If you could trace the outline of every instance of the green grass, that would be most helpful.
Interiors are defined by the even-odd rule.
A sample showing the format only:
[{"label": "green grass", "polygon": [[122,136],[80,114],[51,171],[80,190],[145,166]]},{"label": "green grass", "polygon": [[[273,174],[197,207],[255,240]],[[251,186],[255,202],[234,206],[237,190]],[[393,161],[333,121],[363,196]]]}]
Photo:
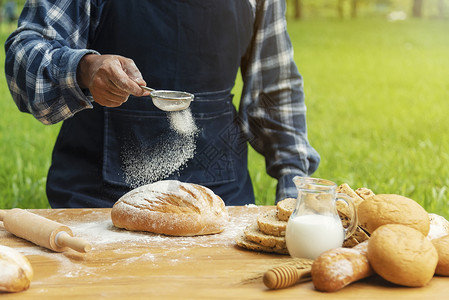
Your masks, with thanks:
[{"label": "green grass", "polygon": [[[449,217],[448,193],[449,185],[449,123],[447,119],[449,92],[449,21],[433,20],[411,20],[393,23],[378,19],[341,20],[333,19],[310,19],[302,21],[289,20],[289,30],[295,50],[295,59],[304,78],[308,116],[309,140],[321,155],[322,161],[318,170],[313,176],[332,180],[339,184],[345,182],[354,188],[364,186],[370,188],[376,193],[395,193],[405,195],[419,202],[429,211]],[[43,126],[28,115],[19,113],[9,94],[3,77],[0,87],[2,117],[0,121],[1,168],[0,173],[0,207],[48,207],[45,196],[45,179],[50,160],[51,151],[59,126]],[[265,174],[265,165],[262,157],[250,150],[250,171],[253,178],[257,204],[273,204],[276,182]],[[238,80],[235,92],[238,98],[241,84]],[[1,52],[1,64],[5,61]],[[7,37],[3,33],[2,42]]]},{"label": "green grass", "polygon": [[5,57],[3,45],[5,40],[8,36],[9,28],[3,24],[0,28],[2,47],[0,56],[1,60],[0,85],[0,109],[1,113],[0,126],[0,208],[9,208],[13,207],[30,208],[42,208],[49,207],[45,192],[46,175],[50,162],[51,151],[55,141],[59,126],[45,126],[38,122],[30,114],[24,114],[19,112],[9,93],[5,78],[4,69],[4,59]]},{"label": "green grass", "polygon": [[340,184],[346,182],[355,188],[363,186],[371,188],[375,193],[395,193],[405,195],[419,202],[429,211],[449,216],[448,199],[449,175],[449,123],[447,119],[449,91],[449,40],[447,36],[449,22],[434,20],[412,20],[404,22],[391,23],[381,20],[311,20],[289,23],[289,30],[295,49],[295,59],[304,78],[308,117],[309,140],[321,155],[322,161],[318,170],[313,176],[330,179]]}]

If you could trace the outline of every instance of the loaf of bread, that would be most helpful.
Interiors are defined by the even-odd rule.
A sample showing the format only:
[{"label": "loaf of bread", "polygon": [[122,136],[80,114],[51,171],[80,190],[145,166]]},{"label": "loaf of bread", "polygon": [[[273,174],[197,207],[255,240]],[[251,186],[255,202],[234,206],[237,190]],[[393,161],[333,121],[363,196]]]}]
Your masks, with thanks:
[{"label": "loaf of bread", "polygon": [[432,240],[432,242],[438,253],[438,263],[435,271],[436,275],[449,276],[449,235],[445,235],[447,236],[442,237]]},{"label": "loaf of bread", "polygon": [[402,224],[416,229],[426,236],[428,234],[430,226],[430,222],[428,214],[425,209],[412,199],[400,195],[388,194],[378,194],[363,201],[358,208],[358,217],[360,226],[371,233],[377,228],[382,225],[389,224]]},{"label": "loaf of bread", "polygon": [[372,234],[368,242],[368,258],[371,265],[375,272],[388,281],[400,285],[415,287],[425,286],[432,278],[435,272],[438,260],[438,255],[437,251],[430,240],[425,237],[421,232],[411,227],[399,224],[389,224],[378,227]]},{"label": "loaf of bread", "polygon": [[350,249],[348,248],[337,248],[329,250],[323,253],[316,259],[312,265],[311,273],[314,286],[317,290],[325,292],[334,292],[356,281],[370,276],[374,273],[370,265],[366,255],[367,249],[367,242],[364,242]]},{"label": "loaf of bread", "polygon": [[219,233],[223,231],[228,223],[229,217],[223,200],[211,190],[203,186],[190,183],[184,183],[173,180],[166,180],[142,186],[131,191],[120,198],[114,205],[111,212],[111,218],[114,225],[119,228],[124,228],[128,230],[143,231],[167,235],[178,236],[190,236],[212,234]]},{"label": "loaf of bread", "polygon": [[33,270],[31,265],[27,258],[15,249],[5,246],[0,245],[0,292],[19,292],[28,289],[30,285],[31,281],[33,277]]}]

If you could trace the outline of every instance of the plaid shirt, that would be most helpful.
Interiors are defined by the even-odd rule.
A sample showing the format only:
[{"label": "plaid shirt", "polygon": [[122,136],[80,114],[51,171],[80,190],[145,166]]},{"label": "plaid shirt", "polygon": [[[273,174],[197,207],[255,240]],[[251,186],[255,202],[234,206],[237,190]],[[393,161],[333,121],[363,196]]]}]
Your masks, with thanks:
[{"label": "plaid shirt", "polygon": [[[314,172],[319,165],[319,155],[310,145],[307,139],[303,86],[302,79],[293,60],[293,49],[286,29],[285,8],[285,1],[275,0],[248,0],[253,9],[255,20],[253,43],[242,61],[241,70],[244,84],[239,109],[239,119],[244,133],[253,147],[266,158],[267,173],[278,180],[277,201],[287,197],[296,197],[297,191],[291,181],[294,175],[306,176]],[[20,110],[32,114],[44,124],[53,124],[69,118],[79,111],[92,107],[92,98],[88,92],[81,90],[77,83],[76,72],[78,63],[85,54],[97,52],[87,49],[89,36],[93,36],[100,19],[105,0],[54,0],[50,1],[27,1],[19,20],[18,28],[5,42],[6,60],[5,68],[7,81],[13,98]]]}]

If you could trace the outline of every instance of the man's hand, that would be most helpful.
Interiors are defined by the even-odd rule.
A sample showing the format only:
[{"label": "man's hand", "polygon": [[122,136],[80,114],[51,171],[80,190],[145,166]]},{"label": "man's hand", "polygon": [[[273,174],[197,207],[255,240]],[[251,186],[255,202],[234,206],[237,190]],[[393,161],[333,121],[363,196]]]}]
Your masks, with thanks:
[{"label": "man's hand", "polygon": [[129,95],[142,96],[148,96],[149,92],[141,89],[140,86],[145,86],[146,82],[143,79],[141,74],[133,60],[117,55],[106,55],[88,54],[81,59],[77,70],[77,77],[78,83],[81,88],[88,88],[95,101],[101,105],[111,107],[117,107],[127,101]]}]

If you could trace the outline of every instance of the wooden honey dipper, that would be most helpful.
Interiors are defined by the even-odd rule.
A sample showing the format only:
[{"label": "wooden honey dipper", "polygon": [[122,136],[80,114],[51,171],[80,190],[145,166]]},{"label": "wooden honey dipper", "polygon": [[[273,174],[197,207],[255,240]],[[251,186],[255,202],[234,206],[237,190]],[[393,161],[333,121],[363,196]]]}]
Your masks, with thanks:
[{"label": "wooden honey dipper", "polygon": [[64,225],[19,208],[17,208],[7,211],[0,210],[0,221],[3,221],[4,228],[9,232],[17,236],[54,251],[58,252],[62,252],[70,248],[83,253],[89,252],[92,248],[89,243],[79,238],[73,237],[73,234],[70,228]]},{"label": "wooden honey dipper", "polygon": [[307,266],[303,269],[297,269],[296,267],[287,265],[288,266],[282,266],[271,269],[265,273],[263,277],[263,281],[266,286],[271,289],[279,289],[286,288],[292,286],[301,281],[311,280],[311,266]]}]

